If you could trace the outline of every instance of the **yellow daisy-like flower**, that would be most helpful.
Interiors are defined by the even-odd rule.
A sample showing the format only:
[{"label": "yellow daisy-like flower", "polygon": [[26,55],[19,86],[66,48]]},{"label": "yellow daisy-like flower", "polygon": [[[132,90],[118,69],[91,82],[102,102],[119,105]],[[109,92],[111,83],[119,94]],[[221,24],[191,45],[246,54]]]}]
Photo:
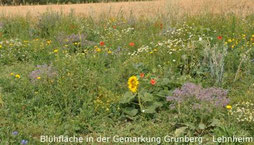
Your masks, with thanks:
[{"label": "yellow daisy-like flower", "polygon": [[101,52],[101,49],[100,48],[96,48],[97,53],[98,52]]},{"label": "yellow daisy-like flower", "polygon": [[137,77],[135,76],[131,76],[128,80],[128,88],[129,88],[131,92],[136,93],[138,88],[139,82]]},{"label": "yellow daisy-like flower", "polygon": [[14,73],[10,73],[11,76],[14,76]]},{"label": "yellow daisy-like flower", "polygon": [[18,74],[14,76],[17,78],[20,78],[20,75]]},{"label": "yellow daisy-like flower", "polygon": [[54,53],[58,53],[58,49],[56,49],[55,48]]},{"label": "yellow daisy-like flower", "polygon": [[47,44],[50,45],[52,41],[51,40],[47,40]]},{"label": "yellow daisy-like flower", "polygon": [[38,80],[40,80],[42,78],[38,76],[37,79]]},{"label": "yellow daisy-like flower", "polygon": [[232,106],[231,105],[227,105],[226,108],[228,109],[232,109]]},{"label": "yellow daisy-like flower", "polygon": [[232,39],[228,39],[228,41],[230,44],[233,40]]}]

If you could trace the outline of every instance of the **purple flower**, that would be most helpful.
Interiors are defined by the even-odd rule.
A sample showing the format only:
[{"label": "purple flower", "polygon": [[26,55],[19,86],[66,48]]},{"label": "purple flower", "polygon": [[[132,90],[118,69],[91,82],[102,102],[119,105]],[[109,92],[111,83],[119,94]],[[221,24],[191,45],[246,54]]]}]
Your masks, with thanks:
[{"label": "purple flower", "polygon": [[17,134],[18,136],[18,131],[14,131],[13,133],[12,131],[12,135],[16,136]]},{"label": "purple flower", "polygon": [[24,145],[28,144],[28,140],[23,140],[22,139],[21,144]]},{"label": "purple flower", "polygon": [[54,78],[57,74],[57,73],[53,67],[49,65],[45,64],[43,65],[37,65],[36,69],[29,74],[29,77],[32,82],[33,82],[37,81],[37,77],[41,77]]},{"label": "purple flower", "polygon": [[[180,88],[178,88],[173,91],[173,95],[167,97],[167,101],[169,101],[173,103],[177,103],[190,102],[191,106],[192,104],[192,109],[196,110],[201,108],[201,106],[196,103],[204,104],[208,104],[205,106],[218,107],[222,107],[226,106],[229,102],[229,100],[227,97],[227,96],[228,91],[220,88],[213,88],[215,87],[209,88],[203,88],[199,85],[198,85],[191,83],[186,83]],[[210,109],[208,108],[207,108],[208,110]]]},{"label": "purple flower", "polygon": [[63,33],[59,33],[57,37],[56,38],[58,42],[62,45],[73,45],[78,44],[80,46],[93,46],[97,44],[98,43],[96,43],[92,41],[87,40],[86,37],[87,39],[87,35],[83,34],[74,34],[68,35]]}]

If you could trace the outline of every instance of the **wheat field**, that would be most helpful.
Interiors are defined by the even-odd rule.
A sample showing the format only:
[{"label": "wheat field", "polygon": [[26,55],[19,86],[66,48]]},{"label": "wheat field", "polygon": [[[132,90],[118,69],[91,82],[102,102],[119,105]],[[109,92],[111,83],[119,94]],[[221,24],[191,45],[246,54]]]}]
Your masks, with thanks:
[{"label": "wheat field", "polygon": [[190,15],[196,15],[205,13],[222,14],[236,14],[240,16],[245,16],[250,14],[254,12],[254,0],[153,0],[155,1],[137,2],[128,2],[106,3],[98,3],[80,4],[58,5],[36,5],[14,6],[0,6],[0,12],[1,16],[28,16],[26,15],[36,16],[49,11],[60,12],[67,14],[73,12],[77,15],[89,16],[93,17],[104,16],[117,16],[117,15],[143,17],[157,17],[160,15],[172,15],[180,17],[187,14]]}]

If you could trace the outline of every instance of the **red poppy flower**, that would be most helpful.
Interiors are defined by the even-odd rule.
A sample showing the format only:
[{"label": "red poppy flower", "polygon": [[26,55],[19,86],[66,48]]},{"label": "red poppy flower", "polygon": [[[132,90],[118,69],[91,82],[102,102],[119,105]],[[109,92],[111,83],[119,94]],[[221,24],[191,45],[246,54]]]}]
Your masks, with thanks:
[{"label": "red poppy flower", "polygon": [[143,78],[144,78],[145,74],[144,73],[140,73],[140,77]]},{"label": "red poppy flower", "polygon": [[134,42],[130,42],[129,45],[130,46],[132,47],[136,45],[135,44]]},{"label": "red poppy flower", "polygon": [[222,39],[222,36],[218,36],[217,39],[220,40]]},{"label": "red poppy flower", "polygon": [[155,79],[151,79],[150,82],[150,84],[155,85],[156,84],[156,80]]},{"label": "red poppy flower", "polygon": [[101,41],[100,44],[100,46],[104,46],[105,44],[105,42]]}]

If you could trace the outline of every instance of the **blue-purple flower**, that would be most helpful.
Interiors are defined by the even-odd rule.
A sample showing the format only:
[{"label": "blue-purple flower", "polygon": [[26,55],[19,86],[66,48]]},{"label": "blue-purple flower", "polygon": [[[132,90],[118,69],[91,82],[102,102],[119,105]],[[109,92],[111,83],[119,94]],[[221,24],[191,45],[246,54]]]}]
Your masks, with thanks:
[{"label": "blue-purple flower", "polygon": [[28,144],[28,140],[23,140],[22,139],[21,144],[24,145]]},{"label": "blue-purple flower", "polygon": [[14,131],[13,133],[12,131],[12,135],[16,136],[17,134],[18,136],[18,131]]},{"label": "blue-purple flower", "polygon": [[186,102],[191,101],[192,109],[196,110],[201,108],[201,104],[207,104],[207,105],[203,107],[208,107],[207,109],[209,110],[209,108],[208,106],[219,107],[224,107],[229,103],[229,99],[227,97],[227,90],[223,90],[225,89],[210,87],[212,88],[203,88],[199,85],[198,85],[191,83],[186,83],[180,88],[178,88],[173,91],[173,95],[167,97],[167,101],[169,101],[173,103],[182,103]]}]

